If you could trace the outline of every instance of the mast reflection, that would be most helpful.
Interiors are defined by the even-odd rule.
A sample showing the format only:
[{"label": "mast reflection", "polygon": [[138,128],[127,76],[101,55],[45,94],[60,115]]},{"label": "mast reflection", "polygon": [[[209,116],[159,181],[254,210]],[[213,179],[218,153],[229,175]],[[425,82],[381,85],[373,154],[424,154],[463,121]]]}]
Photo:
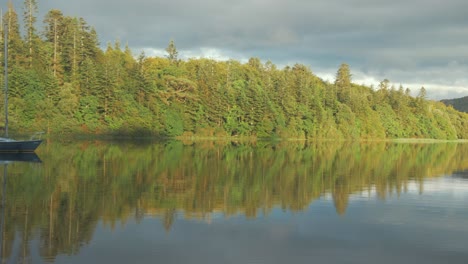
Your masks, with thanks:
[{"label": "mast reflection", "polygon": [[2,192],[1,211],[0,234],[0,257],[1,263],[4,263],[4,251],[5,245],[4,240],[6,211],[5,213],[5,209],[7,192],[7,187],[8,165],[17,162],[22,162],[41,163],[42,161],[36,153],[0,153],[0,165],[3,165],[3,179]]}]

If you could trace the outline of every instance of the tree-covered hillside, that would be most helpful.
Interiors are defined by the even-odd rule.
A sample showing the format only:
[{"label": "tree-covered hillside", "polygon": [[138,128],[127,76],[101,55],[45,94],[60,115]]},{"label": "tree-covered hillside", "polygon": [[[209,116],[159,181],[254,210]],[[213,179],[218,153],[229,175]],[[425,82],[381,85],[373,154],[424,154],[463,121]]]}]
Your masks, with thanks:
[{"label": "tree-covered hillside", "polygon": [[453,106],[456,110],[464,112],[468,112],[468,96],[465,97],[452,99],[440,100],[447,105],[449,105]]},{"label": "tree-covered hillside", "polygon": [[[307,66],[298,64],[280,69],[270,61],[264,62],[252,57],[245,64],[235,60],[219,61],[204,58],[184,60],[178,59],[178,52],[173,40],[169,44],[166,57],[148,57],[143,54],[135,56],[128,47],[121,47],[120,43],[109,44],[102,51],[96,32],[84,19],[66,16],[60,10],[51,10],[44,16],[42,29],[35,26],[37,5],[35,0],[24,0],[24,17],[20,18],[11,5],[3,18],[9,32],[9,55],[10,123],[14,131],[43,130],[50,134],[61,133],[79,133],[128,135],[228,137],[304,138],[424,138],[453,139],[468,138],[468,115],[447,107],[443,103],[426,100],[424,87],[418,97],[409,96],[409,89],[390,86],[389,80],[383,80],[376,89],[352,83],[352,76],[348,64],[342,64],[337,71],[335,83],[329,83],[318,78]],[[24,29],[20,30],[19,19],[23,20]]]}]

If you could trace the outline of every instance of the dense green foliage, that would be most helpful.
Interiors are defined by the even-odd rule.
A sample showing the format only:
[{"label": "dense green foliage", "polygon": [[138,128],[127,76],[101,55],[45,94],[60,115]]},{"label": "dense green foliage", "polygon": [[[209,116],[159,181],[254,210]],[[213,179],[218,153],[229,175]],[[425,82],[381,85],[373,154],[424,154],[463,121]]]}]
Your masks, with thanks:
[{"label": "dense green foliage", "polygon": [[229,142],[202,141],[185,145],[180,141],[172,141],[161,144],[147,142],[115,143],[92,141],[56,143],[45,142],[38,151],[43,164],[13,163],[8,166],[5,191],[0,192],[1,196],[6,198],[5,214],[6,218],[3,231],[3,257],[8,259],[14,254],[15,244],[21,258],[38,251],[28,248],[38,246],[40,254],[51,262],[59,254],[75,254],[82,246],[91,241],[98,223],[113,227],[130,219],[141,220],[145,215],[160,218],[164,227],[169,230],[176,218],[181,217],[209,220],[213,213],[227,217],[239,214],[249,218],[255,218],[259,215],[268,215],[275,207],[290,211],[307,210],[312,202],[331,195],[330,206],[335,206],[337,213],[342,215],[346,212],[351,195],[373,191],[380,199],[406,192],[411,184],[420,184],[420,192],[424,192],[424,180],[428,177],[444,176],[468,168],[468,143],[407,144],[383,142],[369,143],[315,141],[310,144],[306,142],[259,142],[255,144],[233,144]]},{"label": "dense green foliage", "polygon": [[466,112],[468,113],[468,96],[465,97],[452,99],[449,99],[443,100],[441,101],[447,105],[449,105],[453,106],[453,108],[459,111]]},{"label": "dense green foliage", "polygon": [[352,83],[350,68],[345,63],[338,69],[335,83],[328,83],[314,75],[308,67],[300,64],[279,69],[271,62],[262,63],[258,58],[251,58],[245,64],[235,60],[219,61],[208,59],[179,60],[175,43],[171,40],[167,48],[168,57],[147,57],[142,53],[137,59],[128,47],[122,48],[120,43],[109,44],[105,50],[100,49],[96,31],[81,18],[67,17],[58,10],[50,10],[45,16],[43,30],[35,29],[36,2],[30,0],[25,2],[24,14],[25,36],[21,36],[17,13],[11,6],[4,19],[9,24],[10,97],[10,122],[13,130],[44,130],[51,134],[75,132],[79,133],[125,135],[144,135],[174,137],[189,137],[194,136],[211,137],[324,138],[366,139],[371,138],[424,138],[453,139],[468,138],[468,115],[447,107],[441,103],[426,100],[423,87],[419,96],[415,98],[410,96],[407,89],[390,87],[388,80],[384,80],[376,89]]}]

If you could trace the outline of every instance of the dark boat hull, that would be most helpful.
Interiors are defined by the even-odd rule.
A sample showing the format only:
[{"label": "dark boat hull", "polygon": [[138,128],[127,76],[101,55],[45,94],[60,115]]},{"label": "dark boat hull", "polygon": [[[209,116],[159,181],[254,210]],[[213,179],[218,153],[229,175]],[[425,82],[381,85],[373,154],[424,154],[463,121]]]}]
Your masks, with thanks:
[{"label": "dark boat hull", "polygon": [[30,152],[34,152],[37,147],[41,144],[42,140],[19,140],[17,141],[0,141],[0,153],[19,153]]}]

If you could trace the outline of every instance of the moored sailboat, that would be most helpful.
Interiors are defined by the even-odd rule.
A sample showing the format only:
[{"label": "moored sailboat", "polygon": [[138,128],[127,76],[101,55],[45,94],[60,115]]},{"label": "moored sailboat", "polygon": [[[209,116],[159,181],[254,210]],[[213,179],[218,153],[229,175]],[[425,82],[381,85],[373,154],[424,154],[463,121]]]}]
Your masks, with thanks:
[{"label": "moored sailboat", "polygon": [[4,72],[5,90],[4,88],[5,94],[5,136],[0,138],[0,152],[11,152],[15,153],[26,152],[34,152],[37,147],[41,144],[42,140],[40,139],[34,139],[35,135],[39,135],[42,133],[37,133],[29,140],[16,140],[8,137],[8,28],[5,24],[4,30],[5,34],[4,41]]}]

